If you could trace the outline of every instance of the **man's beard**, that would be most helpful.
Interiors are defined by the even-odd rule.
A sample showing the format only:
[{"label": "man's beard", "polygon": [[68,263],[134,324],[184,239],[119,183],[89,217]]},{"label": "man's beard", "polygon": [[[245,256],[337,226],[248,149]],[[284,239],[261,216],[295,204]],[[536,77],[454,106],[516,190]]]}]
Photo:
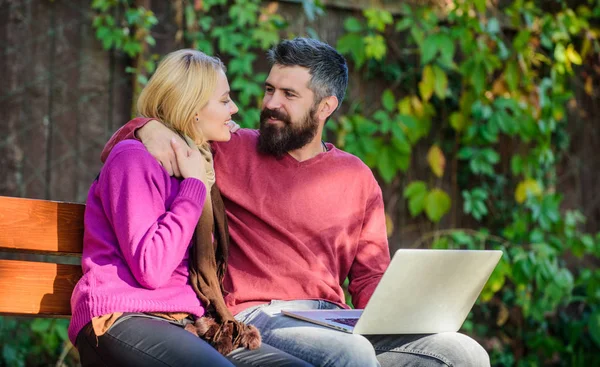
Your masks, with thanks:
[{"label": "man's beard", "polygon": [[[280,158],[287,152],[299,149],[303,147],[313,140],[318,130],[318,122],[314,115],[317,107],[313,106],[307,114],[299,122],[292,122],[288,115],[278,110],[272,110],[265,108],[261,111],[260,120],[260,134],[258,144],[258,148],[259,152]],[[267,122],[272,117],[282,122],[283,126]]]}]

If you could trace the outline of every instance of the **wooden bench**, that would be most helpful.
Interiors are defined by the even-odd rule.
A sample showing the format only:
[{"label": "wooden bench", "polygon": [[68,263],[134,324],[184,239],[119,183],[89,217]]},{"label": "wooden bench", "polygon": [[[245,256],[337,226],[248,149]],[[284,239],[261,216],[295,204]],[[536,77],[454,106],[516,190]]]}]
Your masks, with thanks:
[{"label": "wooden bench", "polygon": [[81,268],[78,264],[82,253],[84,204],[78,204],[41,200],[7,197],[0,196],[0,314],[7,315],[46,317],[71,317],[70,299],[73,288],[81,276]]}]

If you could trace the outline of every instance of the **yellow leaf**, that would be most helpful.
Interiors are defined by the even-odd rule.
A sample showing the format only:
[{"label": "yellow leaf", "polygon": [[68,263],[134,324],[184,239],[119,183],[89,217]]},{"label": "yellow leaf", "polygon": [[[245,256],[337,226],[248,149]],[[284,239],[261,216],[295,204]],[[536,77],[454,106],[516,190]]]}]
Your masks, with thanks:
[{"label": "yellow leaf", "polygon": [[580,65],[582,64],[582,59],[578,52],[574,49],[574,47],[571,43],[566,50],[566,55],[569,61],[571,61],[573,64]]},{"label": "yellow leaf", "polygon": [[386,225],[387,235],[388,239],[393,234],[394,226],[393,222],[390,216],[386,213],[385,215],[386,221]]},{"label": "yellow leaf", "polygon": [[507,86],[503,76],[496,79],[492,86],[492,92],[494,96],[503,96],[508,90],[507,91]]},{"label": "yellow leaf", "polygon": [[502,326],[508,321],[510,314],[508,309],[505,305],[504,303],[500,303],[500,306],[496,321],[497,326]]},{"label": "yellow leaf", "polygon": [[424,107],[421,101],[417,96],[413,96],[411,99],[411,104],[415,114],[417,117],[422,118],[424,114]]},{"label": "yellow leaf", "polygon": [[398,102],[398,110],[400,114],[407,115],[411,115],[412,113],[412,109],[411,104],[410,97],[405,97]]},{"label": "yellow leaf", "polygon": [[434,71],[430,65],[424,67],[421,83],[419,81],[419,89],[421,96],[424,101],[428,101],[431,97],[434,91],[435,79]]},{"label": "yellow leaf", "polygon": [[433,172],[437,177],[443,177],[446,161],[445,157],[441,149],[437,145],[433,145],[429,150],[427,156],[427,160]]},{"label": "yellow leaf", "polygon": [[591,41],[589,37],[584,37],[582,45],[581,54],[582,59],[585,59],[591,49]]},{"label": "yellow leaf", "polygon": [[586,79],[584,87],[585,92],[590,96],[594,95],[593,94],[593,80],[589,75]]},{"label": "yellow leaf", "polygon": [[528,195],[533,195],[537,196],[542,194],[542,190],[541,187],[537,181],[533,179],[526,179],[518,184],[515,193],[515,199],[519,204],[523,203],[526,199]]},{"label": "yellow leaf", "polygon": [[434,88],[435,94],[441,99],[445,99],[446,93],[448,86],[448,79],[446,74],[441,68],[434,64],[433,70],[434,74]]},{"label": "yellow leaf", "polygon": [[469,124],[469,122],[462,113],[458,112],[455,112],[450,115],[449,121],[450,119],[450,124],[455,131],[460,132],[464,130]]},{"label": "yellow leaf", "polygon": [[552,112],[554,119],[558,121],[562,120],[564,117],[564,108],[558,104],[553,107]]}]

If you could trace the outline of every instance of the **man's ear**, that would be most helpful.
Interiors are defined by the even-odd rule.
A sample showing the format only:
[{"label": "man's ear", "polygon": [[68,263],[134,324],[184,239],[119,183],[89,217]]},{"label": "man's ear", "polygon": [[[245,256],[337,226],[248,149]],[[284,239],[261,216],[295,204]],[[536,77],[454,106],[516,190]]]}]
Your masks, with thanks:
[{"label": "man's ear", "polygon": [[318,118],[321,120],[325,120],[330,117],[333,113],[337,109],[339,102],[336,96],[330,96],[323,98],[323,99],[320,103],[318,113]]}]

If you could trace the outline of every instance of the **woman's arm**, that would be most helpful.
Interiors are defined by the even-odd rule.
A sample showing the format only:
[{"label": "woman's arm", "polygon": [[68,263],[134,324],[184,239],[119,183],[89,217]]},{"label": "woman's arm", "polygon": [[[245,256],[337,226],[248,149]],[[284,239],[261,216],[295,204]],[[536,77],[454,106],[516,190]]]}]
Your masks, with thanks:
[{"label": "woman's arm", "polygon": [[121,150],[113,152],[100,176],[97,188],[107,216],[115,232],[122,253],[132,273],[140,285],[149,289],[159,288],[169,280],[174,270],[179,266],[187,251],[201,213],[206,196],[206,186],[197,178],[189,178],[182,181],[177,195],[169,208],[165,207],[166,196],[170,178],[157,163],[138,142],[135,147]]}]

